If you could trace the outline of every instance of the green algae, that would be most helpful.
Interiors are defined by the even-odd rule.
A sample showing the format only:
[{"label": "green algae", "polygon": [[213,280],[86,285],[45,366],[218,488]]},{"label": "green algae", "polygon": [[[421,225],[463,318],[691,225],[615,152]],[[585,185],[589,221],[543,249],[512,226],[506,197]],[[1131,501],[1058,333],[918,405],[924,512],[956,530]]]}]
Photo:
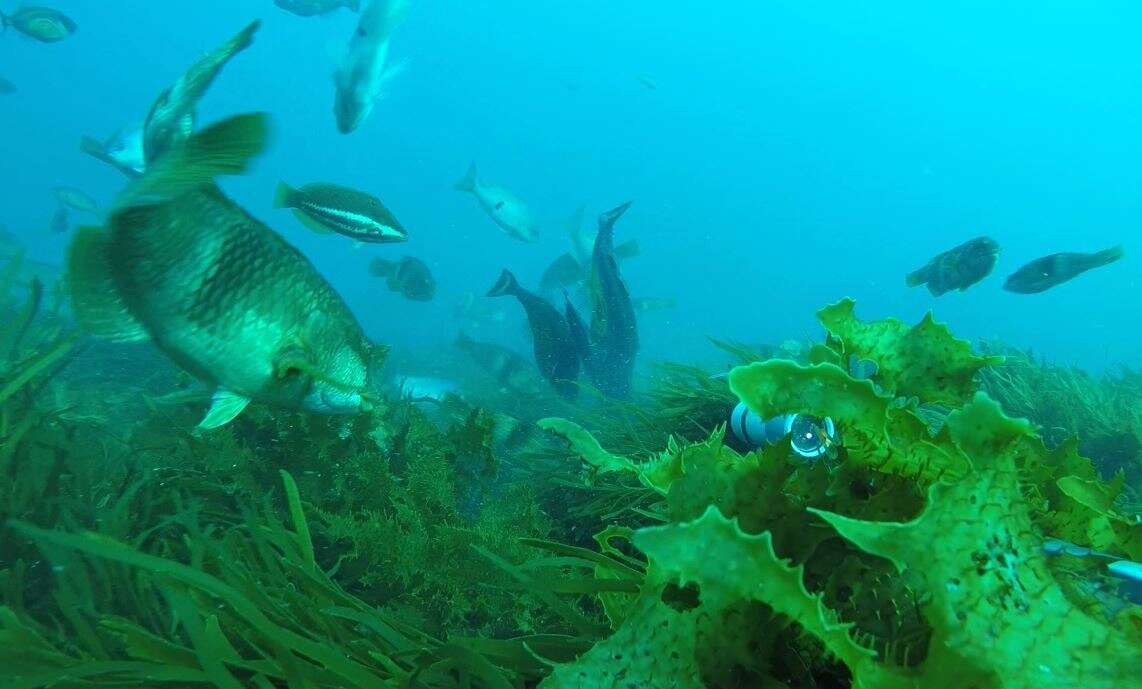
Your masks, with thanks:
[{"label": "green algae", "polygon": [[[1106,476],[1085,457],[1079,440],[1045,443],[1040,419],[1017,419],[980,390],[1000,360],[977,355],[929,317],[912,328],[894,320],[860,323],[848,301],[821,311],[828,338],[792,359],[756,360],[762,353],[735,347],[741,363],[725,381],[694,367],[671,366],[644,400],[589,409],[564,408],[537,424],[553,437],[536,441],[552,481],[528,469],[532,454],[508,451],[495,443],[497,413],[453,400],[431,414],[406,400],[389,400],[372,413],[348,420],[273,413],[259,407],[215,434],[191,434],[198,410],[177,406],[109,428],[102,420],[55,413],[46,391],[65,354],[42,368],[0,405],[0,552],[0,661],[14,687],[527,687],[701,687],[782,686],[933,687],[1124,686],[1137,674],[1142,622],[1138,607],[1110,601],[1096,563],[1055,561],[1042,555],[1042,540],[1056,537],[1137,559],[1141,541],[1125,472]],[[784,442],[750,453],[728,447],[722,423],[739,398],[759,413],[805,412],[834,417],[841,434],[836,458],[807,464]],[[50,351],[60,331],[35,321],[22,338],[13,372]]]}]

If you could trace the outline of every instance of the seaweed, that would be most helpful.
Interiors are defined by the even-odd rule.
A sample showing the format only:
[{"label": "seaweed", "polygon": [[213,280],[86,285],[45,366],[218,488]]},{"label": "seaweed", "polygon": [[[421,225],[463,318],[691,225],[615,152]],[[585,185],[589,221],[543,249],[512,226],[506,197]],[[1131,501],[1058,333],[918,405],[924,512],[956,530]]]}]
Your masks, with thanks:
[{"label": "seaweed", "polygon": [[[1026,687],[1123,685],[1141,672],[1142,612],[1117,592],[1098,558],[1048,557],[1043,544],[1058,538],[1107,556],[1140,559],[1142,546],[1130,465],[1093,464],[1086,451],[1092,438],[1110,439],[1136,411],[1131,373],[1059,386],[1048,406],[1028,394],[1037,379],[1063,380],[1054,368],[1013,355],[978,354],[929,316],[913,327],[896,320],[860,321],[850,301],[822,309],[823,342],[763,351],[722,344],[739,364],[723,378],[694,365],[663,364],[635,400],[564,405],[544,399],[521,418],[518,407],[451,397],[438,404],[387,398],[368,414],[337,419],[253,407],[231,425],[208,434],[194,433],[201,397],[192,387],[113,422],[85,409],[91,382],[61,369],[75,349],[61,322],[32,304],[8,310],[32,315],[0,372],[0,659],[7,687],[440,687],[847,687]],[[831,417],[839,430],[836,456],[808,463],[785,442],[746,452],[726,443],[724,420],[740,400],[759,414],[798,412]],[[129,387],[99,404],[128,404]],[[1065,433],[1048,427],[1054,414],[1072,424]],[[179,380],[169,370],[155,369],[154,381]],[[1112,419],[1091,400],[1115,404]]]}]

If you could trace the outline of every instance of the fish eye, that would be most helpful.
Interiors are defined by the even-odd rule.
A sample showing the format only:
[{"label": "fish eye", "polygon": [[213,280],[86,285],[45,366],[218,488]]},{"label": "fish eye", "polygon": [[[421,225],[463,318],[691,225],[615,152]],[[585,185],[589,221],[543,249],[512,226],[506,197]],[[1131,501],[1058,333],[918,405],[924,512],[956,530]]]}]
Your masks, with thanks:
[{"label": "fish eye", "polygon": [[494,210],[499,210],[503,208],[506,202],[502,201],[498,201],[494,206]]}]

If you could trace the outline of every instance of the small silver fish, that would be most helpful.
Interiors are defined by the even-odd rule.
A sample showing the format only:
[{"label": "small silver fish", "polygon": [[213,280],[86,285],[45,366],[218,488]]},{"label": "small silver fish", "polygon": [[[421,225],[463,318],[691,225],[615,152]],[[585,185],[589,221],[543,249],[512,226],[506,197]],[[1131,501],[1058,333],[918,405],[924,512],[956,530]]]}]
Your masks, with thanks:
[{"label": "small silver fish", "polygon": [[144,148],[142,126],[130,126],[118,130],[105,140],[101,142],[93,137],[83,136],[80,143],[81,151],[119,170],[128,177],[137,177],[145,170],[146,162]]},{"label": "small silver fish", "polygon": [[527,242],[534,242],[538,240],[538,227],[528,207],[524,201],[504,187],[483,182],[478,176],[476,165],[473,161],[465,176],[454,184],[454,188],[459,191],[473,194],[486,214],[511,237]]},{"label": "small silver fish", "polygon": [[54,194],[61,205],[65,206],[73,210],[94,215],[98,215],[99,211],[99,205],[97,201],[85,192],[75,187],[63,186],[58,186],[52,189]]},{"label": "small silver fish", "polygon": [[348,51],[334,77],[336,87],[334,109],[338,130],[345,135],[357,129],[371,112],[375,104],[383,95],[384,86],[399,70],[399,66],[394,68],[387,63],[391,35],[404,19],[408,8],[408,0],[373,0],[362,12],[355,32],[349,44]]}]

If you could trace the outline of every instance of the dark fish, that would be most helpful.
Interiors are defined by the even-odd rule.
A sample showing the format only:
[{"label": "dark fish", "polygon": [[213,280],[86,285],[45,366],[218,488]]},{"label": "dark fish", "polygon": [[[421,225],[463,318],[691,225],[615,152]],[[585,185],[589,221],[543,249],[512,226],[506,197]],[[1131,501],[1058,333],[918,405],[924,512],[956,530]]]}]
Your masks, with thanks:
[{"label": "dark fish", "polygon": [[477,364],[497,380],[500,384],[517,392],[526,393],[536,393],[537,380],[533,373],[533,369],[526,359],[515,351],[497,344],[475,340],[461,332],[455,342],[456,347],[468,353]]},{"label": "dark fish", "polygon": [[1004,285],[1004,290],[1023,294],[1040,293],[1070,280],[1087,271],[1113,263],[1122,258],[1123,250],[1119,245],[1102,251],[1091,253],[1058,253],[1040,258],[1027,264],[1008,277]]},{"label": "dark fish", "polygon": [[0,95],[7,95],[15,93],[17,90],[16,86],[8,79],[0,77]]},{"label": "dark fish", "polygon": [[52,216],[50,226],[52,233],[61,234],[68,232],[71,226],[70,221],[70,215],[67,206],[60,202]]},{"label": "dark fish", "polygon": [[106,228],[86,228],[77,234],[69,253],[70,282],[76,319],[94,334],[118,342],[151,340],[182,368],[216,388],[213,405],[199,427],[215,428],[233,418],[253,399],[278,406],[331,414],[351,414],[364,410],[370,360],[375,352],[346,304],[302,254],[224,195],[211,179],[219,174],[240,174],[265,146],[268,124],[265,115],[236,116],[195,134],[130,187],[111,215]]},{"label": "dark fish", "polygon": [[252,44],[254,35],[260,26],[260,22],[254,21],[221,46],[203,56],[193,65],[172,85],[161,93],[151,107],[143,126],[143,147],[145,162],[150,165],[170,148],[179,144],[188,138],[194,129],[196,107],[199,101],[229,60]]},{"label": "dark fish", "polygon": [[373,276],[386,278],[389,289],[402,295],[409,300],[418,301],[430,301],[434,297],[436,289],[436,282],[428,266],[422,261],[414,257],[406,256],[398,261],[390,261],[379,258],[374,258],[370,265],[370,272]]},{"label": "dark fish", "polygon": [[321,233],[336,232],[362,242],[375,243],[405,242],[408,236],[406,230],[386,207],[376,198],[368,194],[338,185],[322,183],[312,183],[295,190],[284,183],[279,183],[275,197],[274,208],[290,208],[301,222],[312,230]]},{"label": "dark fish", "polygon": [[981,236],[935,256],[923,267],[906,275],[906,282],[911,288],[925,283],[932,296],[938,296],[955,289],[964,291],[989,275],[996,263],[1000,247],[995,241],[985,236]]},{"label": "dark fish", "polygon": [[38,41],[46,43],[51,43],[61,41],[73,34],[77,28],[76,23],[60,11],[46,7],[26,6],[19,9],[11,15],[6,15],[0,12],[0,23],[5,31],[10,25],[17,31]]},{"label": "dark fish", "polygon": [[544,272],[540,281],[540,292],[546,294],[565,287],[579,283],[586,278],[587,272],[579,261],[569,253],[564,253],[554,260]]},{"label": "dark fish", "polygon": [[569,399],[577,396],[577,380],[580,364],[578,353],[563,315],[545,299],[521,287],[512,273],[505,269],[496,283],[488,292],[488,296],[493,297],[509,295],[517,299],[526,312],[532,335],[535,360],[541,374],[556,390],[561,396]]},{"label": "dark fish", "polygon": [[637,323],[634,306],[620,274],[618,262],[614,252],[613,231],[614,225],[630,206],[631,201],[599,215],[597,236],[594,243],[592,259],[592,274],[590,280],[591,311],[590,334],[590,355],[585,361],[585,368],[590,379],[605,395],[622,398],[630,395],[635,360],[639,346]]},{"label": "dark fish", "polygon": [[276,6],[298,16],[309,17],[330,13],[343,7],[357,13],[360,8],[360,0],[273,0]]}]

